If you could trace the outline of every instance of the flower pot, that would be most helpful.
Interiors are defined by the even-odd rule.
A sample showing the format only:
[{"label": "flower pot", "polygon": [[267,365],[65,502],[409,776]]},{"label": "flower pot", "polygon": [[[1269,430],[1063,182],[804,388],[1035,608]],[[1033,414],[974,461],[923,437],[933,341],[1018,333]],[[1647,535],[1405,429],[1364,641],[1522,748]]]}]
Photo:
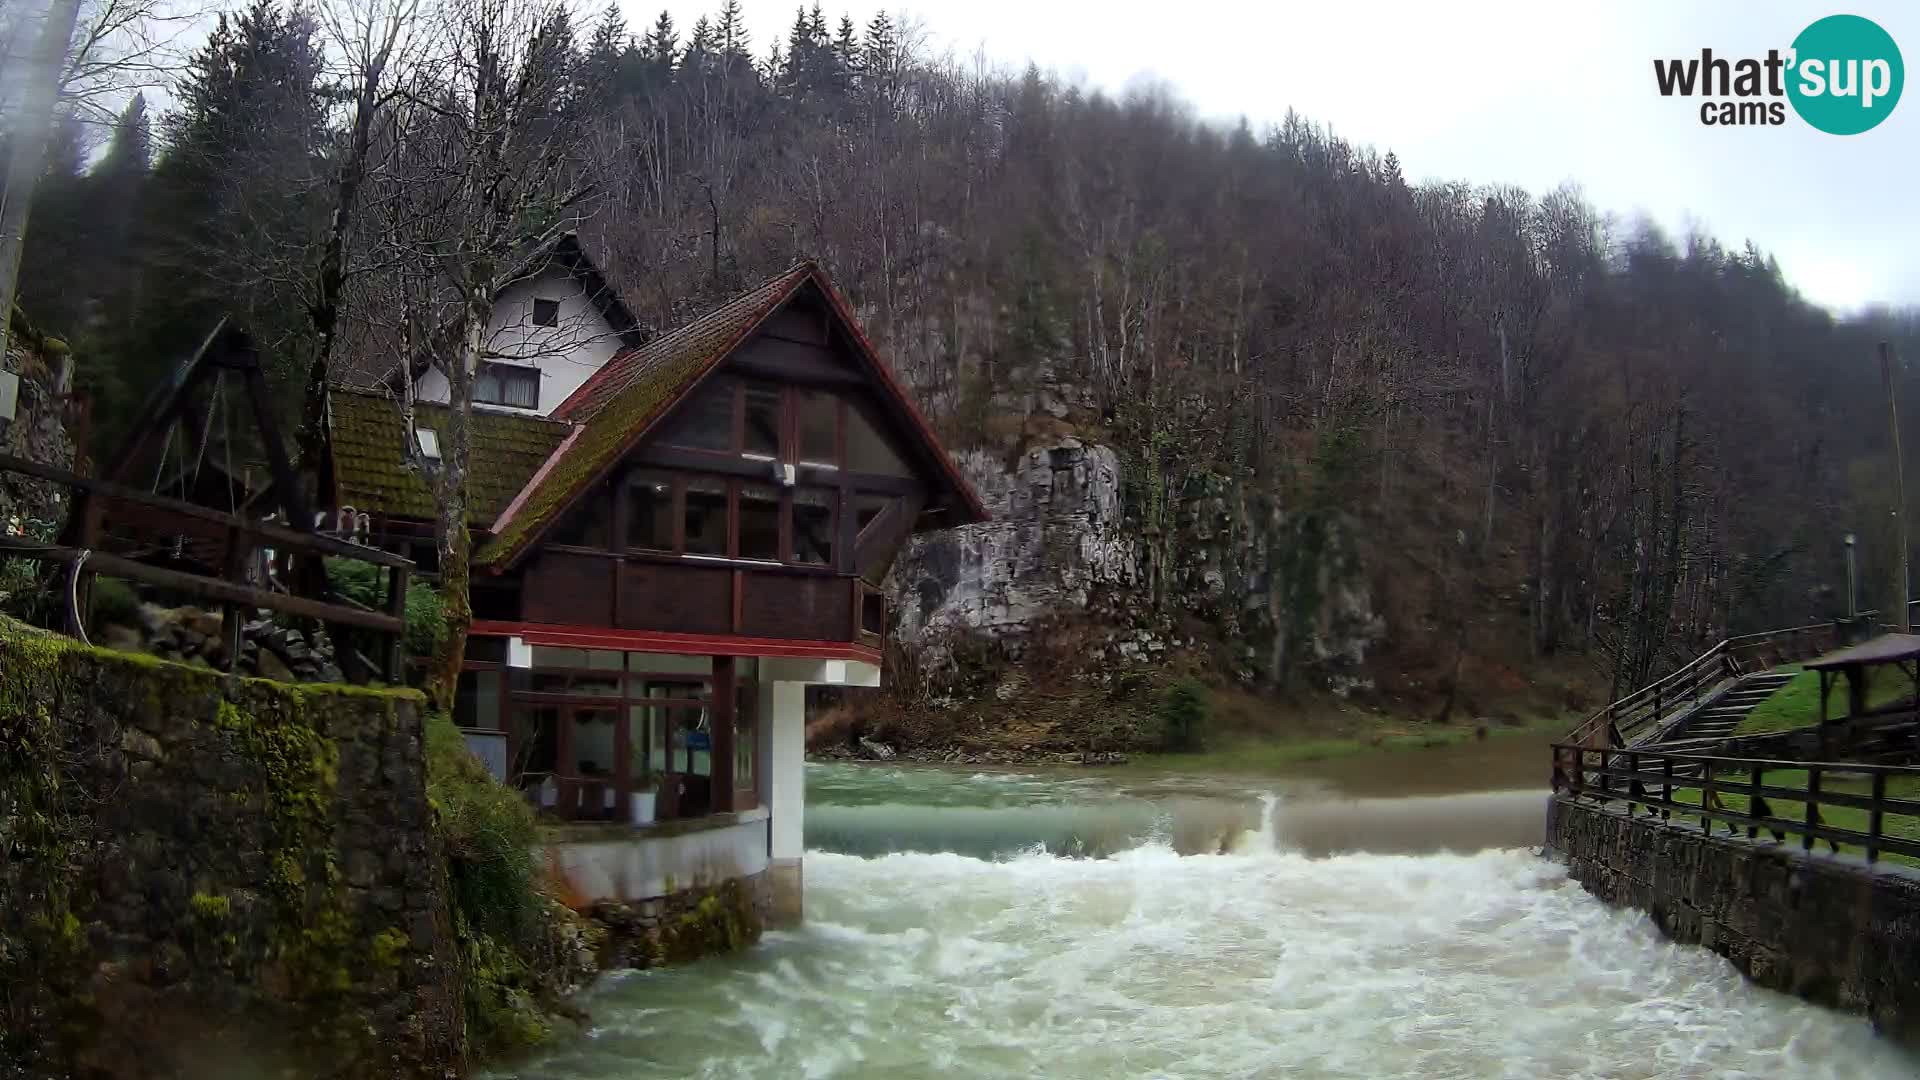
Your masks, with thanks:
[{"label": "flower pot", "polygon": [[651,790],[632,791],[630,798],[632,824],[639,826],[653,824],[655,816],[656,791]]}]

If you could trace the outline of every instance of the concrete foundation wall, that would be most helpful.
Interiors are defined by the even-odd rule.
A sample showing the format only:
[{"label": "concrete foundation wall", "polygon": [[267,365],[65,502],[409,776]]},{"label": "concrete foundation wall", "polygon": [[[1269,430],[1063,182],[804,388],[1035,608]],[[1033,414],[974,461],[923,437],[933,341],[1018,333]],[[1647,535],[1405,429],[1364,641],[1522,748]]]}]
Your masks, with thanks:
[{"label": "concrete foundation wall", "polygon": [[562,826],[550,831],[543,853],[546,864],[559,872],[574,895],[589,902],[651,900],[687,890],[760,875],[768,868],[768,810],[762,808],[722,816],[717,820],[697,819],[676,832],[673,822],[643,832],[620,826]]},{"label": "concrete foundation wall", "polygon": [[1909,1045],[1920,1044],[1920,872],[1884,863],[1871,869],[1861,859],[1805,854],[1800,848],[1730,837],[1709,838],[1688,824],[1674,825],[1556,797],[1549,804],[1547,846],[1566,861],[1570,875],[1601,900],[1646,911],[1667,936],[1681,943],[1700,944],[1728,958],[1755,983],[1818,1003],[1867,1014],[1882,1032]]}]

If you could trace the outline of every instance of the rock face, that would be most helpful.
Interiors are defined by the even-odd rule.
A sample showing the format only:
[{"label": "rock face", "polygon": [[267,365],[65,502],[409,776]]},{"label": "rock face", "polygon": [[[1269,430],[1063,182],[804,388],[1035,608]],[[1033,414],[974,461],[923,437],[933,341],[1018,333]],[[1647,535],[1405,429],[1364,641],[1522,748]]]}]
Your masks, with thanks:
[{"label": "rock face", "polygon": [[1216,666],[1251,684],[1299,673],[1339,692],[1367,685],[1366,658],[1385,630],[1373,607],[1368,581],[1336,515],[1294,513],[1217,475],[1190,475],[1148,483],[1128,476],[1128,466],[1113,448],[1064,435],[1033,444],[1011,463],[974,449],[955,456],[994,517],[987,523],[918,537],[903,553],[890,579],[898,640],[941,666],[969,641],[982,642],[1018,661],[1036,640],[1058,636],[1064,627],[1081,631],[1088,666],[1154,662],[1179,649],[1209,649]]},{"label": "rock face", "polygon": [[981,450],[964,451],[955,457],[992,515],[993,521],[920,538],[908,549],[895,573],[898,632],[904,640],[922,642],[955,631],[1018,636],[1062,611],[1084,611],[1108,591],[1122,595],[1138,582],[1138,552],[1122,518],[1120,458],[1112,449],[1067,438],[1057,444],[1030,449],[1010,471]]},{"label": "rock face", "polygon": [[[51,369],[55,350],[15,319],[15,331],[0,369],[19,376],[16,412],[10,424],[0,417],[0,449],[9,454],[61,468],[72,468],[74,448],[63,422],[61,401],[54,395]],[[64,519],[66,491],[59,485],[10,473],[0,476],[0,532],[12,531],[50,537],[52,525]]]},{"label": "rock face", "polygon": [[439,1079],[464,1066],[465,1026],[447,886],[428,807],[419,695],[411,692],[297,688],[83,646],[0,619],[0,838],[11,854],[0,866],[0,983],[13,989],[0,1018],[0,1046],[26,1077],[81,1075],[122,1080],[244,1075],[303,1080],[372,1076]]},{"label": "rock face", "polygon": [[1756,983],[1832,1007],[1867,1013],[1881,1032],[1910,1045],[1920,1044],[1920,879],[1902,869],[1805,854],[1795,847],[1704,835],[1686,825],[1669,825],[1561,797],[1549,802],[1547,847],[1565,859],[1569,875],[1602,901],[1644,910],[1670,939],[1686,944],[1700,944],[1726,957]]}]

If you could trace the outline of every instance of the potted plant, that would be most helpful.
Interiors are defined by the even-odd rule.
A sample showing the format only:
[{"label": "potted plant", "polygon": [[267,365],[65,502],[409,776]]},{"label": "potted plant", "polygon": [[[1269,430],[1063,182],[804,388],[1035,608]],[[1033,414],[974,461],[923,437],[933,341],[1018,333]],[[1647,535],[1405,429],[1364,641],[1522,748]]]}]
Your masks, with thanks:
[{"label": "potted plant", "polygon": [[643,769],[639,772],[630,795],[630,807],[632,824],[638,826],[651,825],[655,819],[657,791],[655,778],[651,771]]}]

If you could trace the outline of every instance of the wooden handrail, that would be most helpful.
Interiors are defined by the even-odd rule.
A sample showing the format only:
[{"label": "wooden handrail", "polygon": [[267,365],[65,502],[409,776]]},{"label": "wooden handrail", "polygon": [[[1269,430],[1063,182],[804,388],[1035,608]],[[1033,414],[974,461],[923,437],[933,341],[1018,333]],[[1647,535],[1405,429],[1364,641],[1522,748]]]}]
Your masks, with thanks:
[{"label": "wooden handrail", "polygon": [[[150,565],[105,552],[90,552],[85,566],[112,576],[140,581],[157,586],[195,592],[209,598],[397,635],[404,632],[404,618],[251,587]],[[71,565],[79,556],[79,549],[30,542],[11,537],[0,537],[0,554]]]},{"label": "wooden handrail", "polygon": [[[1559,795],[1625,802],[1630,816],[1640,807],[1671,825],[1675,814],[1698,817],[1702,828],[1710,837],[1718,824],[1756,840],[1763,830],[1784,843],[1788,834],[1799,835],[1803,849],[1811,850],[1817,841],[1826,841],[1836,852],[1842,843],[1862,847],[1870,864],[1887,852],[1920,861],[1920,842],[1889,833],[1885,819],[1891,815],[1920,821],[1920,800],[1887,796],[1889,779],[1920,780],[1920,767],[1834,762],[1744,758],[1558,743],[1553,746],[1552,789]],[[1867,811],[1869,824],[1865,831],[1832,824],[1821,807]],[[1822,784],[1836,774],[1870,778],[1868,794],[1829,791]],[[1800,789],[1765,783],[1767,771],[1806,771],[1807,785]],[[1676,800],[1674,792],[1699,791],[1698,803]],[[1721,796],[1745,798],[1745,808],[1731,807]]]},{"label": "wooden handrail", "polygon": [[1786,652],[1804,653],[1808,642],[1834,632],[1834,623],[1818,623],[1725,638],[1672,672],[1601,707],[1568,734],[1568,743],[1593,744],[1604,734],[1609,745],[1624,746],[1635,736],[1682,712],[1667,706],[1684,703],[1688,708],[1698,703],[1703,688],[1718,678],[1741,673],[1732,663],[1739,652],[1763,646],[1784,643]]},{"label": "wooden handrail", "polygon": [[[12,471],[115,500],[134,503],[225,526],[237,524],[230,513],[104,481],[0,452],[0,471]],[[355,559],[391,568],[412,568],[412,562],[404,556],[267,521],[245,520],[235,526],[243,532],[279,546],[303,548],[333,556]]]},{"label": "wooden handrail", "polygon": [[[76,492],[66,531],[58,543],[43,543],[19,537],[0,537],[0,554],[70,566],[77,587],[87,584],[96,571],[147,583],[221,603],[228,670],[233,670],[239,658],[243,610],[262,608],[335,624],[372,630],[385,635],[384,666],[387,679],[398,683],[404,674],[405,598],[413,563],[403,556],[138,490],[0,452],[0,472],[14,472],[70,487]],[[244,580],[245,566],[265,544],[285,551],[349,558],[383,567],[387,578],[388,604],[382,612],[253,587]],[[102,547],[107,506],[119,502],[124,517],[149,517],[133,510],[158,511],[137,528],[174,535],[191,534],[197,541],[218,545],[222,566],[218,577],[154,565]],[[85,605],[76,605],[66,615],[70,632],[78,633]]]}]

